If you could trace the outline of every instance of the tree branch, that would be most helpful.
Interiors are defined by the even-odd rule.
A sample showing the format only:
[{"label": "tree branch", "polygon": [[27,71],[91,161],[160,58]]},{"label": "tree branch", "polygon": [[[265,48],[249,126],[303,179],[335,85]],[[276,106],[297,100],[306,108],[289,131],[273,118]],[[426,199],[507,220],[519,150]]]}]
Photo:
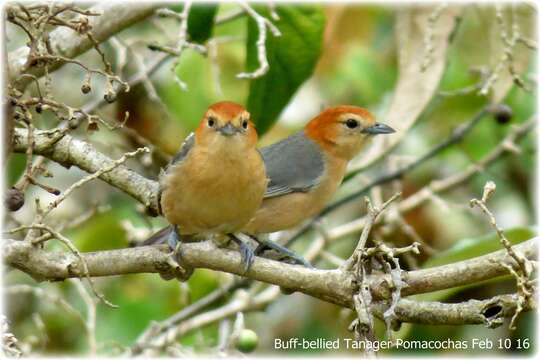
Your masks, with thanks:
[{"label": "tree branch", "polygon": [[[307,294],[316,298],[342,306],[353,308],[352,297],[355,288],[352,275],[349,271],[312,269],[257,257],[248,273],[244,274],[240,252],[218,247],[211,241],[181,244],[183,265],[195,268],[206,268],[245,276],[249,278]],[[507,274],[509,270],[504,266],[514,262],[505,249],[487,255],[447,265],[415,271],[403,272],[402,279],[405,283],[402,290],[404,296],[439,290],[469,284]],[[90,275],[95,277],[137,273],[148,273],[175,274],[178,270],[171,261],[170,252],[167,245],[82,253]],[[27,242],[5,239],[4,262],[27,273],[37,280],[60,280],[73,277],[82,277],[85,273],[79,257],[68,253],[45,251]],[[371,275],[368,279],[371,291],[378,299],[389,299],[391,294],[389,287],[392,283],[388,274],[382,275]],[[535,258],[537,249],[536,237],[513,247],[527,258]]]},{"label": "tree branch", "polygon": [[[92,29],[92,35],[96,42],[100,43],[124,29],[152,14],[156,9],[163,5],[157,2],[140,3],[136,6],[126,6],[122,3],[110,2],[104,2],[90,8],[91,12],[101,13],[102,15],[89,18],[89,25]],[[63,27],[59,27],[49,34],[51,48],[64,58],[74,58],[90,49],[94,44],[91,39],[86,36],[81,36],[71,29]],[[37,77],[42,77],[45,73],[45,68],[36,66],[30,67],[27,61],[28,60],[29,48],[26,45],[8,54],[8,61],[9,77],[11,82],[19,77],[22,73],[29,73]],[[49,65],[48,71],[51,72],[57,69],[65,63],[61,61],[55,61]],[[24,87],[31,79],[26,77],[17,83]]]},{"label": "tree branch", "polygon": [[[448,304],[437,302],[419,302],[401,298],[395,309],[397,322],[407,322],[434,325],[442,325],[483,324],[491,328],[501,325],[504,319],[511,316],[516,309],[515,295],[501,295],[485,300],[472,300],[455,304]],[[219,307],[197,315],[177,324],[164,324],[164,328],[159,328],[150,336],[138,339],[136,343],[126,353],[132,356],[149,349],[153,351],[163,348],[195,329],[200,329],[211,324],[230,317],[239,312],[257,311],[263,308],[279,296],[279,289],[273,287],[265,290],[251,298],[247,296],[235,299]],[[371,305],[370,310],[379,318],[383,319],[383,314],[388,307],[388,303],[380,302]]]},{"label": "tree branch", "polygon": [[[246,277],[298,291],[341,306],[352,307],[353,284],[350,274],[339,270],[316,270],[257,257]],[[500,326],[504,318],[511,316],[515,311],[515,295],[502,295],[486,300],[471,300],[457,304],[447,304],[436,302],[419,302],[401,298],[395,307],[396,321],[430,324],[484,324],[489,327]],[[404,286],[403,295],[409,295],[452,287],[484,280],[505,274],[508,270],[504,265],[512,261],[505,249],[487,255],[452,264],[428,269],[403,273]],[[83,253],[91,276],[104,276],[143,272],[174,273],[175,269],[170,260],[169,249],[165,246],[156,246]],[[48,252],[33,246],[26,242],[7,239],[4,251],[4,259],[8,264],[28,273],[38,280],[60,280],[70,277],[79,277],[83,275],[82,263],[75,255],[57,252]],[[238,274],[243,272],[240,255],[237,251],[218,248],[210,242],[182,244],[182,258],[188,266],[201,267]],[[264,295],[259,301],[234,303],[233,312],[254,310],[266,304]],[[536,255],[536,238],[514,246],[530,259]],[[372,293],[381,295],[380,287],[385,288],[387,275],[372,275],[369,279]],[[201,318],[202,324],[198,324],[199,317],[191,319],[199,327],[219,320],[225,314],[217,308],[218,317],[208,315]],[[371,310],[381,319],[389,304],[386,300],[372,304]],[[175,337],[193,329],[192,323],[181,323],[180,329],[172,328]]]},{"label": "tree branch", "polygon": [[[69,135],[56,131],[34,131],[34,154],[43,155],[54,161],[68,167],[74,165],[87,172],[94,173],[105,167],[114,167],[114,161],[100,152],[88,143],[74,138]],[[122,165],[114,168],[110,171],[100,175],[99,178],[126,193],[146,206],[149,211],[154,215],[159,213],[156,199],[158,188],[158,182],[147,179],[134,171]],[[18,152],[25,152],[28,147],[28,138],[26,129],[14,128],[13,145],[13,151]]]},{"label": "tree branch", "polygon": [[[402,322],[408,322],[435,325],[442,325],[483,324],[490,328],[494,328],[500,326],[505,318],[511,317],[514,313],[516,309],[517,299],[517,295],[513,294],[501,295],[485,300],[476,300],[472,299],[461,303],[448,303],[417,301],[406,299],[400,299],[395,309],[396,317]],[[388,305],[386,302],[372,305],[371,309],[377,317],[381,318]]]},{"label": "tree branch", "polygon": [[[509,273],[507,268],[503,264],[513,264],[514,260],[509,256],[505,249],[489,254],[458,262],[426,269],[404,272],[401,279],[406,283],[401,293],[405,296],[430,292],[474,283],[504,275]],[[392,283],[389,273],[384,275],[370,278],[370,287],[375,296],[381,298],[388,298],[391,292],[387,285]],[[537,237],[512,247],[514,250],[522,252],[527,259],[534,259],[537,255]]]}]

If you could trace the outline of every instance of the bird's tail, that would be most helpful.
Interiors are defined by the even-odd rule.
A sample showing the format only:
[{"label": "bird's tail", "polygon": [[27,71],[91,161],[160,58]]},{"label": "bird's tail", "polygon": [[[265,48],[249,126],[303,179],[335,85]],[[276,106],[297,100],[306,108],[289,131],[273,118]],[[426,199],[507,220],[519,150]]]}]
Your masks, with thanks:
[{"label": "bird's tail", "polygon": [[173,230],[173,226],[166,226],[158,231],[138,245],[139,246],[145,246],[163,244],[167,243],[168,239],[170,235]]}]

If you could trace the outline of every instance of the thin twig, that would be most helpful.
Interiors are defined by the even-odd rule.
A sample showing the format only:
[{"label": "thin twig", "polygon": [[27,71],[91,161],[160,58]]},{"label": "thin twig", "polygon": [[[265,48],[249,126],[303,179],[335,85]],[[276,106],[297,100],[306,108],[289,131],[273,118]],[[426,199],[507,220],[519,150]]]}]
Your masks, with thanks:
[{"label": "thin twig", "polygon": [[471,207],[479,207],[488,218],[492,226],[495,230],[499,238],[500,242],[517,265],[516,267],[504,264],[510,272],[513,274],[517,281],[518,293],[517,306],[516,311],[511,320],[509,327],[511,330],[515,330],[515,323],[520,313],[526,308],[531,307],[531,302],[535,300],[533,298],[535,291],[531,281],[531,277],[534,267],[530,261],[522,254],[515,250],[503,231],[497,223],[494,215],[488,208],[486,203],[495,191],[496,187],[494,182],[489,181],[485,184],[482,199],[473,199],[469,202]]},{"label": "thin twig", "polygon": [[64,236],[50,227],[46,225],[42,224],[33,224],[29,226],[24,226],[8,231],[8,233],[13,233],[24,230],[32,229],[43,230],[48,232],[55,238],[61,242],[78,258],[83,269],[83,274],[87,279],[94,294],[97,297],[104,303],[109,306],[113,308],[117,308],[117,306],[111,303],[101,294],[96,290],[93,280],[88,269],[88,265],[86,261],[79,251],[68,238]]},{"label": "thin twig", "polygon": [[269,69],[269,65],[267,57],[266,44],[267,28],[272,32],[273,36],[278,37],[282,35],[278,28],[267,19],[259,14],[249,5],[246,2],[242,1],[239,3],[244,10],[256,23],[258,30],[258,38],[256,42],[257,51],[257,55],[259,63],[259,67],[251,73],[245,72],[237,74],[237,78],[250,79],[254,79],[265,75]]},{"label": "thin twig", "polygon": [[18,284],[16,285],[11,285],[4,288],[5,294],[14,294],[29,293],[34,295],[37,299],[50,301],[52,303],[59,306],[66,313],[72,316],[79,321],[84,328],[86,326],[85,321],[80,312],[78,311],[63,298],[63,297],[56,295],[49,291],[46,291],[40,287],[23,284]]},{"label": "thin twig", "polygon": [[87,176],[73,184],[60,195],[60,196],[50,203],[46,210],[44,210],[44,216],[50,213],[53,209],[57,208],[60,203],[64,201],[72,192],[81,187],[85,184],[111,171],[122,164],[128,159],[136,156],[141,153],[148,153],[149,149],[145,147],[143,148],[139,148],[132,152],[126,153],[121,157],[113,162],[109,165],[99,170],[92,174]]},{"label": "thin twig", "polygon": [[351,256],[347,261],[344,267],[346,269],[350,269],[353,263],[357,261],[359,257],[360,253],[365,247],[366,243],[372,227],[375,222],[380,214],[394,201],[401,196],[401,193],[396,193],[379,207],[374,207],[368,197],[365,198],[368,213],[367,218],[366,224],[363,229],[361,236]]},{"label": "thin twig", "polygon": [[87,310],[87,317],[85,323],[86,330],[87,332],[90,355],[95,355],[97,350],[96,337],[96,305],[93,299],[89,295],[81,280],[79,279],[70,279],[77,289],[86,306]]}]

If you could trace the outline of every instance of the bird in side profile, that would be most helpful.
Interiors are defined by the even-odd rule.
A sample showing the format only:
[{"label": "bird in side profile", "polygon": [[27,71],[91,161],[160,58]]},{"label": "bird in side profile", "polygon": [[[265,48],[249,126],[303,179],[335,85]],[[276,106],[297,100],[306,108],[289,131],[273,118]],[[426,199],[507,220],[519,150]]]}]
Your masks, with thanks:
[{"label": "bird in side profile", "polygon": [[373,135],[394,133],[394,129],[386,125],[376,122],[374,116],[366,109],[354,106],[337,106],[325,110],[309,122],[303,130],[283,140],[261,149],[269,182],[262,204],[248,224],[240,231],[249,235],[263,245],[285,254],[299,262],[306,264],[304,260],[293,252],[272,241],[257,240],[257,235],[288,229],[319,213],[332,197],[343,180],[348,162],[358,154]]},{"label": "bird in side profile", "polygon": [[196,131],[186,138],[178,153],[160,176],[160,190],[159,203],[161,212],[172,226],[161,230],[148,239],[143,244],[154,244],[166,240],[174,250],[184,235],[193,235],[226,234],[239,245],[245,269],[249,269],[253,258],[253,251],[233,234],[238,231],[250,220],[261,204],[268,181],[265,174],[265,168],[261,155],[256,148],[257,134],[248,112],[242,106],[232,102],[224,101],[211,105],[205,114]]}]

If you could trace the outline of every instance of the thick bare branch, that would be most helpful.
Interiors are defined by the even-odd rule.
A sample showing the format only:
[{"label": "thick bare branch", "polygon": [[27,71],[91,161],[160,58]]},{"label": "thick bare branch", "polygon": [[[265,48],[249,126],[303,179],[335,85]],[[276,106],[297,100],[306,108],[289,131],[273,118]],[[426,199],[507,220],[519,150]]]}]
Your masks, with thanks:
[{"label": "thick bare branch", "polygon": [[[398,303],[395,309],[396,317],[402,322],[409,322],[434,325],[443,325],[483,324],[491,329],[500,326],[505,318],[511,317],[514,313],[516,309],[517,295],[513,294],[496,296],[485,300],[476,300],[472,299],[461,303],[446,303],[417,301],[406,299],[401,299]],[[381,317],[388,305],[387,303],[380,303],[372,305],[371,309],[377,317]]]},{"label": "thick bare branch", "polygon": [[[114,161],[97,150],[90,144],[67,135],[49,131],[34,131],[34,154],[43,155],[55,161],[68,167],[74,165],[87,172],[94,173],[104,168],[113,167],[113,169],[100,175],[99,178],[126,193],[142,203],[154,214],[158,213],[156,197],[158,188],[157,182],[149,180],[124,166],[120,166],[114,167]],[[13,145],[14,152],[25,152],[28,146],[26,129],[18,128],[14,130]]]},{"label": "thick bare branch", "polygon": [[[292,265],[257,257],[248,273],[244,274],[239,252],[223,248],[219,248],[210,241],[182,244],[182,258],[186,266],[197,268],[206,268],[245,276],[250,278],[307,294],[325,301],[352,308],[352,295],[354,291],[353,279],[350,272],[338,270],[321,270]],[[487,255],[448,265],[402,273],[402,279],[405,284],[402,290],[403,296],[429,292],[477,282],[507,274],[509,270],[502,264],[511,264],[512,260],[505,249]],[[94,277],[138,273],[174,273],[175,269],[171,262],[168,246],[142,247],[86,253],[82,253],[87,265],[89,274]],[[4,262],[25,272],[38,280],[60,280],[73,277],[82,277],[85,273],[79,258],[72,254],[42,250],[26,242],[6,239],[4,250]],[[381,299],[389,299],[391,292],[389,287],[392,282],[388,275],[373,275],[368,278],[372,294]],[[535,257],[537,237],[514,247],[529,259]]]},{"label": "thick bare branch", "polygon": [[[491,328],[501,325],[504,319],[511,316],[516,307],[515,295],[502,295],[484,300],[471,300],[460,303],[452,304],[436,302],[423,302],[401,299],[395,309],[397,321],[435,325],[446,324],[456,325],[469,324],[483,324]],[[151,338],[143,339],[146,341],[138,341],[130,350],[129,354],[134,355],[138,354],[144,349],[159,349],[192,331],[227,318],[241,311],[246,312],[259,310],[277,298],[279,290],[274,287],[269,288],[250,299],[246,297],[236,299],[217,308],[195,316],[175,326],[163,329],[164,331]],[[389,306],[387,302],[379,302],[371,305],[370,311],[379,318],[383,318],[383,314]]]},{"label": "thick bare branch", "polygon": [[[402,279],[406,284],[401,293],[405,296],[435,291],[463,285],[476,283],[484,280],[504,275],[509,273],[507,268],[503,264],[513,265],[514,261],[508,254],[506,250],[501,250],[486,255],[446,265],[403,273]],[[370,286],[375,295],[381,298],[388,298],[391,292],[387,285],[391,283],[390,275],[385,275],[381,277],[372,277]],[[526,242],[513,246],[516,251],[522,252],[527,259],[534,259],[537,255],[537,243],[538,238],[534,238]],[[495,265],[494,262],[500,262]]]}]

